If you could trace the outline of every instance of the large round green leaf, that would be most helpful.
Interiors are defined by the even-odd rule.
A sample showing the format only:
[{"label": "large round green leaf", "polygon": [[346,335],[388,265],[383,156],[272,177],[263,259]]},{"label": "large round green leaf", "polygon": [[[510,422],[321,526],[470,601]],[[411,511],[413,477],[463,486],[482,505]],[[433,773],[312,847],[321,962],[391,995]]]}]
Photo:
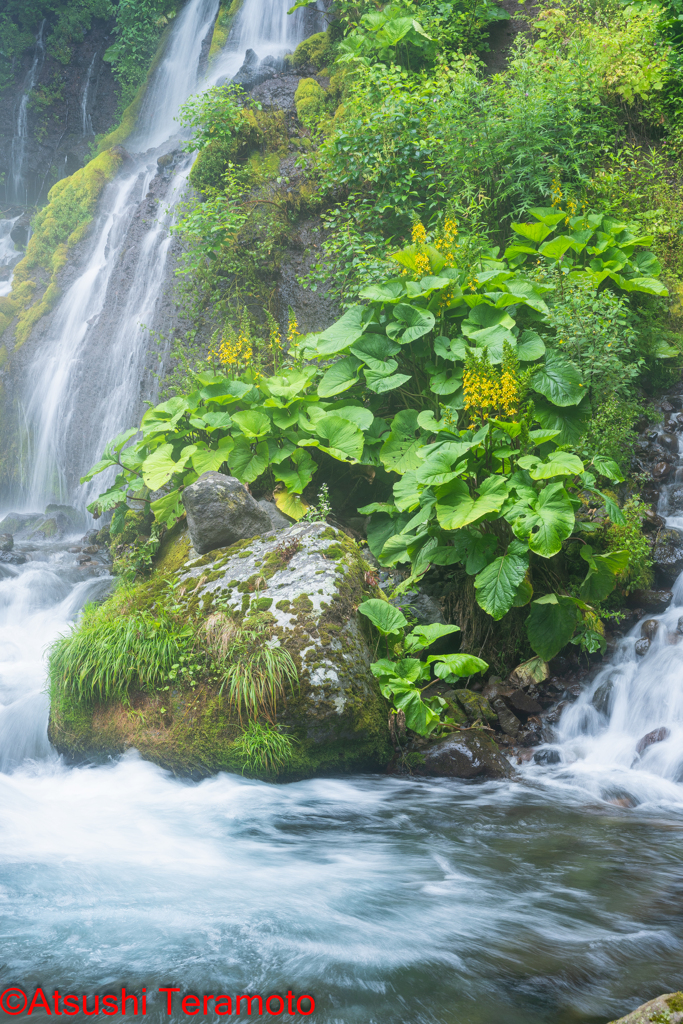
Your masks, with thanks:
[{"label": "large round green leaf", "polygon": [[324,374],[318,386],[317,392],[320,398],[329,398],[346,391],[358,381],[358,372],[361,362],[351,354],[332,365]]},{"label": "large round green leaf", "polygon": [[529,615],[526,622],[527,633],[532,649],[542,658],[547,661],[554,657],[570,640],[576,627],[578,614],[577,607],[571,598],[554,594],[547,594],[531,603]]},{"label": "large round green leaf", "polygon": [[358,461],[362,456],[364,440],[362,432],[350,421],[334,415],[326,415],[316,422],[315,431],[320,441],[313,439],[299,441],[299,446],[312,446],[317,447],[340,461]]},{"label": "large round green leaf", "polygon": [[408,625],[406,618],[400,610],[386,601],[379,599],[370,599],[360,604],[357,610],[367,617],[382,635],[398,633]]},{"label": "large round green leaf", "polygon": [[317,351],[322,355],[333,355],[346,349],[362,336],[364,329],[364,325],[361,318],[365,310],[364,306],[356,305],[348,309],[340,319],[319,335],[316,345]]},{"label": "large round green leaf", "polygon": [[518,555],[508,554],[497,558],[482,570],[475,578],[476,599],[479,606],[496,620],[500,620],[514,604],[518,589],[528,570],[528,559]]},{"label": "large round green leaf", "polygon": [[249,409],[247,410],[235,413],[231,416],[233,421],[247,438],[254,440],[262,438],[270,433],[271,427],[270,417],[261,409]]},{"label": "large round green leaf", "polygon": [[416,410],[401,410],[393,419],[390,432],[380,451],[380,458],[386,469],[402,474],[412,469],[417,469],[421,464],[421,460],[417,454],[421,446],[421,438],[417,437],[418,426],[417,422],[418,414]]},{"label": "large round green leaf", "polygon": [[556,353],[547,352],[545,364],[537,369],[531,379],[531,384],[535,391],[543,395],[556,406],[564,407],[577,405],[584,396],[583,379],[579,370],[575,365]]},{"label": "large round green leaf", "polygon": [[517,537],[527,540],[532,551],[546,558],[551,557],[561,551],[562,541],[570,536],[574,527],[575,519],[574,510],[566,491],[561,482],[547,485],[527,509],[513,522],[513,531]]},{"label": "large round green leaf", "polygon": [[387,335],[401,344],[407,344],[423,336],[433,329],[436,319],[431,311],[404,303],[400,303],[393,307],[394,320],[387,324],[386,331]]},{"label": "large round green leaf", "polygon": [[269,462],[267,441],[261,441],[254,446],[244,437],[237,437],[233,449],[228,458],[229,467],[234,476],[244,483],[250,483],[256,480],[267,469]]}]

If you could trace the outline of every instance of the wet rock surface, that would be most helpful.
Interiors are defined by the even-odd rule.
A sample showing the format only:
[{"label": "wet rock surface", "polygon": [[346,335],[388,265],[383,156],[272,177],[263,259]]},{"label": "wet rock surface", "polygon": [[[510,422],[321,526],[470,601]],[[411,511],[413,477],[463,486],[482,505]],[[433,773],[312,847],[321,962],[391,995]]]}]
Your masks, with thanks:
[{"label": "wet rock surface", "polygon": [[612,1024],[650,1024],[655,1021],[665,1024],[683,1024],[683,993],[679,992],[662,995],[645,1003],[630,1013],[610,1023]]},{"label": "wet rock surface", "polygon": [[218,548],[225,547],[241,540],[250,538],[273,529],[270,513],[257,503],[243,484],[236,479],[217,472],[207,472],[183,491],[183,503],[186,510],[188,527],[193,547],[197,553],[201,555]]},{"label": "wet rock surface", "polygon": [[424,764],[416,769],[416,774],[462,779],[501,778],[512,778],[515,774],[510,764],[498,749],[493,739],[478,730],[463,730],[429,745],[424,754]]},{"label": "wet rock surface", "polygon": [[657,574],[668,586],[672,585],[683,570],[683,537],[676,530],[666,528],[659,531],[654,551],[654,566]]}]

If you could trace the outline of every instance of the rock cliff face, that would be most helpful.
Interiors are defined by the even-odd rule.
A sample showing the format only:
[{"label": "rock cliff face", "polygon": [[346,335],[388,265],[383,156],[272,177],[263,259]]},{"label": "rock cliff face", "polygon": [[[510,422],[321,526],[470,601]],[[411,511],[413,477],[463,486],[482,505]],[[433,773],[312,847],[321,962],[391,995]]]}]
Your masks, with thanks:
[{"label": "rock cliff face", "polygon": [[[3,181],[1,209],[5,217],[16,216],[25,209],[45,202],[50,187],[58,180],[71,174],[88,161],[90,147],[96,135],[108,132],[115,124],[120,88],[102,54],[113,41],[111,31],[114,22],[95,19],[82,41],[71,44],[67,63],[56,59],[47,49],[42,56],[34,50],[26,53],[18,64],[12,85],[0,94],[0,175]],[[17,150],[16,139],[22,99],[26,92],[36,54],[38,58],[33,86],[26,102],[26,121],[20,184],[14,179],[17,171]]]}]

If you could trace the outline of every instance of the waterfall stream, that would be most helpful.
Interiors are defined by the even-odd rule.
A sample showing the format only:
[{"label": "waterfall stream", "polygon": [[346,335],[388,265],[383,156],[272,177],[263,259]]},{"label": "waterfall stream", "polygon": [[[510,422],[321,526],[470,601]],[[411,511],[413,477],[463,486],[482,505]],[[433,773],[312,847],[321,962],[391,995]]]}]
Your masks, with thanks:
[{"label": "waterfall stream", "polygon": [[5,191],[7,200],[24,204],[29,202],[29,187],[25,179],[24,171],[27,137],[28,139],[28,105],[31,93],[34,87],[45,57],[45,46],[43,38],[45,25],[44,19],[41,23],[35,45],[34,55],[31,67],[27,76],[25,87],[18,105],[16,127],[11,146],[11,159],[9,179],[11,187]]},{"label": "waterfall stream", "polygon": [[[518,780],[478,784],[368,776],[274,786],[224,774],[198,783],[174,777],[131,753],[111,763],[68,765],[48,745],[44,650],[112,585],[106,574],[80,568],[69,537],[59,542],[16,543],[26,563],[0,566],[0,987],[96,994],[147,987],[151,1021],[187,1020],[177,1005],[170,1017],[156,990],[165,985],[196,993],[312,993],[319,1024],[491,1024],[595,1024],[618,1016],[656,993],[681,988],[683,953],[683,649],[675,629],[683,610],[683,576],[646,656],[634,653],[639,624],[577,701],[567,706],[556,729],[556,764],[520,766]],[[83,267],[65,292],[27,375],[24,412],[29,440],[25,507],[34,510],[55,498],[83,504],[93,496],[76,484],[110,437],[135,422],[145,398],[154,396],[147,328],[163,325],[172,220],[190,171],[190,158],[178,153],[170,175],[158,177],[156,157],[177,146],[177,107],[200,87],[199,66],[219,0],[189,0],[175,23],[128,147],[132,155],[105,193]],[[247,0],[223,55],[212,65],[203,85],[235,70],[249,45],[262,57],[295,45],[304,22],[286,19],[287,1]],[[643,736],[664,727],[670,732],[644,747]]]}]

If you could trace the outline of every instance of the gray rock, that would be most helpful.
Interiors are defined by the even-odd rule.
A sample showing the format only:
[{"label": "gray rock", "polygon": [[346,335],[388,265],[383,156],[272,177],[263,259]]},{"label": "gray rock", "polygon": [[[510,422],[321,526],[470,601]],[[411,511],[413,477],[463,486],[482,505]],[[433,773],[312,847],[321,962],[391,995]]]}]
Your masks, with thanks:
[{"label": "gray rock", "polygon": [[7,552],[3,551],[0,554],[0,562],[12,565],[19,565],[24,564],[28,560],[26,556],[15,551],[11,551]]},{"label": "gray rock", "polygon": [[496,713],[502,731],[508,735],[514,737],[518,734],[520,726],[520,722],[516,715],[511,711],[499,695],[490,700],[491,705]]},{"label": "gray rock", "polygon": [[660,625],[658,620],[654,619],[649,619],[641,624],[641,636],[651,641],[653,640],[657,633]]},{"label": "gray rock", "polygon": [[12,550],[14,545],[13,536],[8,533],[0,534],[0,551],[4,552],[8,552]]},{"label": "gray rock", "polygon": [[0,523],[0,531],[3,533],[9,533],[15,535],[25,532],[35,523],[39,522],[44,517],[42,513],[8,513]]},{"label": "gray rock", "polygon": [[531,715],[540,714],[542,709],[539,703],[533,697],[526,693],[521,689],[516,689],[506,699],[515,712],[520,712],[524,714]]},{"label": "gray rock", "polygon": [[546,748],[535,751],[533,757],[534,762],[539,765],[547,765],[560,763],[562,759],[559,750],[552,748]]},{"label": "gray rock", "polygon": [[247,49],[244,62],[232,80],[233,84],[241,85],[245,91],[250,91],[263,82],[276,76],[279,61],[275,58],[270,56],[261,61],[253,49]]},{"label": "gray rock", "polygon": [[666,1021],[670,1024],[683,1024],[683,996],[681,992],[664,994],[640,1006],[632,1012],[611,1023],[614,1024],[647,1024],[654,1020]]},{"label": "gray rock", "polygon": [[[182,588],[207,609],[217,599],[228,615],[240,616],[247,627],[252,619],[255,628],[264,629],[293,654],[297,663],[302,691],[278,713],[278,720],[316,747],[343,741],[349,766],[371,745],[377,750],[388,740],[387,707],[369,667],[374,657],[360,625],[356,607],[364,598],[360,589],[367,565],[353,542],[324,523],[299,523],[273,536],[257,537],[237,551],[221,550],[211,556],[188,562],[177,574]],[[266,612],[268,625],[259,624],[258,615]]]},{"label": "gray rock", "polygon": [[257,504],[265,510],[270,519],[272,530],[279,530],[291,527],[295,522],[280,511],[274,503],[264,500],[260,500]]},{"label": "gray rock", "polygon": [[648,653],[651,643],[650,639],[646,638],[641,638],[636,641],[635,646],[635,651],[636,655],[641,657]]},{"label": "gray rock", "polygon": [[393,604],[408,616],[414,618],[419,625],[426,625],[434,623],[446,624],[439,603],[427,594],[420,590],[414,595],[402,595],[392,600]]},{"label": "gray rock", "polygon": [[183,498],[192,545],[197,553],[201,555],[218,548],[230,546],[238,541],[248,539],[272,530],[270,515],[255,500],[237,479],[213,471],[206,473],[183,491]]},{"label": "gray rock", "polygon": [[664,529],[659,532],[653,555],[655,569],[668,584],[672,585],[683,570],[683,539],[678,531],[673,529]]},{"label": "gray rock", "polygon": [[16,220],[10,232],[10,236],[15,245],[21,248],[25,248],[28,242],[30,227],[30,214],[24,213]]},{"label": "gray rock", "polygon": [[627,600],[629,607],[636,608],[642,608],[644,611],[654,613],[663,613],[669,606],[673,598],[672,590],[638,590],[631,592]]},{"label": "gray rock", "polygon": [[636,749],[637,754],[642,754],[645,749],[654,744],[666,740],[670,735],[670,730],[666,727],[659,727],[643,736],[638,742]]},{"label": "gray rock", "polygon": [[416,774],[466,779],[485,778],[510,778],[514,776],[514,771],[509,763],[499,750],[494,740],[484,733],[477,730],[463,730],[435,742],[425,750],[425,763],[417,770]]},{"label": "gray rock", "polygon": [[85,516],[82,512],[71,506],[58,504],[49,504],[45,510],[45,517],[54,517],[63,516],[68,522],[70,526],[79,531],[84,529],[86,524]]},{"label": "gray rock", "polygon": [[608,717],[609,715],[614,685],[613,679],[608,679],[597,688],[591,700],[592,705],[599,713]]}]

